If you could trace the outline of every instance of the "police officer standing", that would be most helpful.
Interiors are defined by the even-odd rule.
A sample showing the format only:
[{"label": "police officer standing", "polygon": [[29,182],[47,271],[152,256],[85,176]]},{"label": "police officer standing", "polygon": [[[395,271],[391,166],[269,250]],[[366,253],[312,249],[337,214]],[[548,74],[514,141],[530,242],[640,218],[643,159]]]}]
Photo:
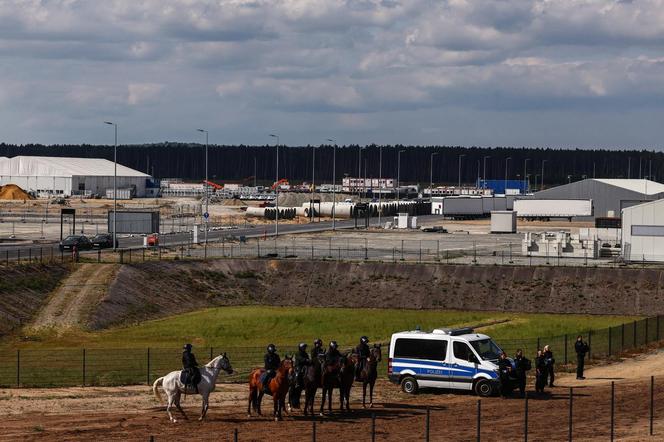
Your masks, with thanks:
[{"label": "police officer standing", "polygon": [[200,373],[198,369],[198,363],[195,356],[192,352],[192,346],[189,342],[183,346],[182,361],[183,371],[187,372],[186,373],[186,377],[187,383],[185,386],[190,385],[195,388],[195,389],[198,394],[198,384],[200,381]]},{"label": "police officer standing", "polygon": [[509,376],[512,370],[512,365],[507,356],[505,352],[502,352],[499,359],[498,363],[499,377],[501,389],[501,394],[503,398],[506,398],[511,391]]},{"label": "police officer standing", "polygon": [[547,373],[547,368],[544,355],[542,350],[538,349],[537,351],[537,355],[535,359],[536,375],[536,379],[535,388],[537,393],[544,393],[544,389],[546,385]]},{"label": "police officer standing", "polygon": [[575,344],[575,350],[577,354],[577,375],[576,379],[581,380],[585,379],[584,375],[583,377],[584,372],[585,356],[589,352],[590,348],[587,343],[584,342],[581,335],[579,335]]},{"label": "police officer standing", "polygon": [[523,354],[522,350],[518,349],[514,358],[514,363],[516,378],[521,398],[525,397],[526,379],[527,371],[531,369],[531,363]]},{"label": "police officer standing", "polygon": [[295,354],[294,359],[296,374],[296,388],[303,388],[303,380],[307,367],[312,363],[306,350],[308,345],[305,343],[300,343],[298,347],[298,352]]},{"label": "police officer standing", "polygon": [[270,394],[269,385],[270,382],[275,375],[280,366],[281,361],[276,351],[276,346],[273,344],[269,344],[267,348],[267,352],[264,357],[264,366],[265,372],[263,382],[263,389],[265,394]]},{"label": "police officer standing", "polygon": [[361,372],[364,368],[366,364],[367,360],[370,356],[369,340],[367,336],[361,336],[359,344],[355,347],[355,352],[358,358],[358,363],[355,368],[355,380],[360,381]]},{"label": "police officer standing", "polygon": [[546,366],[545,384],[548,378],[549,387],[552,388],[554,387],[554,382],[555,376],[554,371],[555,365],[555,361],[552,350],[549,345],[545,345],[543,349],[543,354]]}]

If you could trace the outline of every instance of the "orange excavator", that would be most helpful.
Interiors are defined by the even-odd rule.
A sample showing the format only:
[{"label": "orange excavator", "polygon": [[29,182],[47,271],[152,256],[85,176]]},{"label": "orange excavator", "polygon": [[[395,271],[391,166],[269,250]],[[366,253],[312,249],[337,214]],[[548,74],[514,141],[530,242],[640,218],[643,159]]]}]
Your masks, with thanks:
[{"label": "orange excavator", "polygon": [[277,188],[278,187],[282,185],[289,185],[289,181],[288,180],[284,178],[285,179],[281,179],[276,182],[271,186],[271,190],[276,190]]},{"label": "orange excavator", "polygon": [[214,188],[216,190],[220,190],[225,186],[217,184],[208,180],[209,181],[204,180],[203,183],[210,187]]}]

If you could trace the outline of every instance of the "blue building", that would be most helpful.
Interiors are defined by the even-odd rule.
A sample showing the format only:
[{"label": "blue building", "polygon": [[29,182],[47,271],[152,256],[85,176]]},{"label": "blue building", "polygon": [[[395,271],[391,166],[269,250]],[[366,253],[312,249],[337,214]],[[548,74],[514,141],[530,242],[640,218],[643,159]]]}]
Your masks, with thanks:
[{"label": "blue building", "polygon": [[526,194],[528,190],[528,184],[526,180],[486,180],[480,179],[477,183],[477,188],[483,188],[492,189],[495,194],[504,194],[506,189],[518,189],[521,194]]}]

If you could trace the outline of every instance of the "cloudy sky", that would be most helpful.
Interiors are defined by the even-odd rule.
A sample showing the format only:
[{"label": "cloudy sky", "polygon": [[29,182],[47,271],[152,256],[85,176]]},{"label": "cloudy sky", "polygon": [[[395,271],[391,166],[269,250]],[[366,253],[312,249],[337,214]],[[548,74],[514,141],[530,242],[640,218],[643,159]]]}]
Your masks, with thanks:
[{"label": "cloudy sky", "polygon": [[121,143],[201,140],[196,127],[209,128],[211,142],[257,144],[272,142],[266,134],[276,132],[286,144],[318,144],[331,137],[342,143],[379,143],[580,147],[625,147],[658,148],[664,144],[664,1],[656,0],[488,0],[104,0],[0,0],[0,143],[106,143],[111,137],[111,128],[102,124],[103,119],[119,123]]}]

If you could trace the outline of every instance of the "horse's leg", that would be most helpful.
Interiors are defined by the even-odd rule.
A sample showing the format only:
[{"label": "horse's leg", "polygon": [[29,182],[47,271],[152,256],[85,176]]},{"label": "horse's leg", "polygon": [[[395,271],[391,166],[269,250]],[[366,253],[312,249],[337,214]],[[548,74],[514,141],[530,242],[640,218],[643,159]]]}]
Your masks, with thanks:
[{"label": "horse's leg", "polygon": [[273,415],[276,422],[278,420],[278,416],[279,400],[276,395],[275,393],[273,396]]},{"label": "horse's leg", "polygon": [[363,408],[366,408],[366,401],[365,403],[366,397],[366,393],[367,385],[366,381],[363,381],[363,391],[362,400]]},{"label": "horse's leg", "polygon": [[374,390],[375,379],[369,384],[370,390],[370,408],[373,408],[373,388]]},{"label": "horse's leg", "polygon": [[178,421],[173,417],[171,412],[170,410],[174,402],[174,395],[173,395],[169,393],[168,395],[167,412],[169,416],[170,421],[174,423]]},{"label": "horse's leg", "polygon": [[247,411],[248,417],[251,417],[251,410],[252,406],[255,407],[255,402],[254,398],[255,396],[255,392],[254,387],[250,386],[248,402],[248,407]]},{"label": "horse's leg", "polygon": [[328,390],[328,411],[331,415],[332,411],[332,401],[333,391],[333,387],[330,387]]},{"label": "horse's leg", "polygon": [[256,411],[259,416],[261,416],[262,415],[261,408],[262,399],[264,395],[262,389],[259,389],[258,392],[258,396],[256,402]]},{"label": "horse's leg", "polygon": [[179,390],[174,396],[174,403],[177,409],[177,410],[181,412],[184,418],[184,419],[188,419],[188,418],[185,412],[182,408],[180,404],[181,394]]},{"label": "horse's leg", "polygon": [[201,414],[199,418],[199,421],[202,421],[204,418],[207,411],[208,405],[208,396],[209,395],[206,394],[202,395],[202,403]]},{"label": "horse's leg", "polygon": [[324,409],[326,393],[326,389],[325,387],[321,387],[322,391],[322,395],[320,409],[319,413],[321,417],[322,416],[324,415]]}]

